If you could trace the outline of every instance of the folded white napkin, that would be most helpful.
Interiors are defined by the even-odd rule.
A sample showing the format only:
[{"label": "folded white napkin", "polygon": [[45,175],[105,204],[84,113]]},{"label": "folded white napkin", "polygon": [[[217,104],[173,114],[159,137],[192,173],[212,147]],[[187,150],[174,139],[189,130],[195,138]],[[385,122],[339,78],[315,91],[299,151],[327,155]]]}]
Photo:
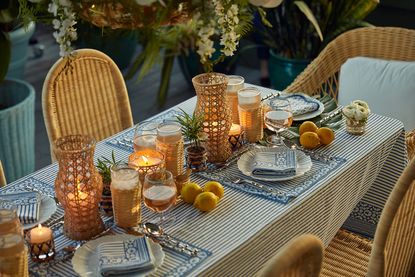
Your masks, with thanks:
[{"label": "folded white napkin", "polygon": [[294,94],[290,95],[277,97],[280,99],[285,99],[289,102],[294,116],[305,114],[311,112],[313,112],[319,109],[319,103],[315,100],[313,99],[300,94]]},{"label": "folded white napkin", "polygon": [[263,152],[259,152],[255,154],[254,160],[252,168],[252,175],[255,177],[285,177],[294,176],[296,173],[296,155],[294,150],[286,148],[281,149],[276,149],[275,151]]},{"label": "folded white napkin", "polygon": [[104,276],[109,276],[129,273],[146,271],[154,268],[154,258],[148,239],[145,237],[141,237],[134,240],[122,241],[117,241],[101,243],[98,247],[99,271]]},{"label": "folded white napkin", "polygon": [[9,208],[13,206],[17,208],[17,212],[19,219],[22,224],[29,224],[37,222],[39,218],[40,205],[41,201],[40,194],[36,192],[17,192],[19,193],[4,194],[0,195],[0,207]]}]

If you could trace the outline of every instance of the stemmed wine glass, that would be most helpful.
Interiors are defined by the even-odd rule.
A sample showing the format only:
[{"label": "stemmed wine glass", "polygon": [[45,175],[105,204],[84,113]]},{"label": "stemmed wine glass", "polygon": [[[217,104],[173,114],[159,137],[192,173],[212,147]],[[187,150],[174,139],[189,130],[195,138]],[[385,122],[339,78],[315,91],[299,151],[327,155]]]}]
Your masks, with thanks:
[{"label": "stemmed wine glass", "polygon": [[143,186],[143,192],[144,204],[154,212],[159,213],[159,217],[154,223],[158,224],[161,228],[165,223],[170,223],[174,221],[174,217],[170,216],[165,216],[164,212],[166,212],[169,208],[175,204],[176,200],[176,196],[177,192],[175,183],[171,172],[166,170],[162,170],[153,172],[146,174]]},{"label": "stemmed wine glass", "polygon": [[276,146],[283,145],[283,137],[279,136],[281,132],[289,128],[292,124],[293,120],[293,116],[291,106],[288,100],[284,99],[274,99],[270,101],[269,105],[271,109],[265,113],[264,118],[265,124],[268,129],[275,132],[276,134],[268,137],[267,141],[271,144]]}]

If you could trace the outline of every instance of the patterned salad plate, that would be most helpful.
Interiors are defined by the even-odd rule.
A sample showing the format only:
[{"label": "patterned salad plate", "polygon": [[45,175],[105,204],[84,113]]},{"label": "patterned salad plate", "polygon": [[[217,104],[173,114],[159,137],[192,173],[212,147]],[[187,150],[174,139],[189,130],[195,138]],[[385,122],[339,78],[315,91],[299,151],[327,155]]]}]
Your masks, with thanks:
[{"label": "patterned salad plate", "polygon": [[279,98],[286,99],[291,103],[292,109],[298,112],[297,116],[294,112],[293,121],[302,121],[314,118],[314,117],[318,116],[323,112],[325,108],[323,103],[316,99],[305,94],[301,93],[294,93],[290,94],[284,94],[278,97]]},{"label": "patterned salad plate", "polygon": [[[137,239],[137,236],[130,235],[126,234],[120,234],[118,235],[110,235],[104,236],[94,240],[89,241],[81,247],[77,249],[72,260],[72,264],[74,271],[83,277],[101,276],[99,272],[98,259],[98,253],[97,249],[98,245],[105,242],[124,241]],[[154,256],[154,268],[147,271],[118,275],[116,276],[131,277],[137,277],[146,276],[154,271],[163,264],[165,256],[161,246],[149,239],[151,250]]]},{"label": "patterned salad plate", "polygon": [[275,151],[275,148],[269,147],[265,147],[251,150],[243,154],[239,159],[237,163],[238,169],[245,175],[250,177],[254,179],[266,181],[279,181],[290,180],[298,177],[303,175],[311,169],[312,165],[311,158],[301,151],[296,150],[296,160],[297,158],[296,167],[296,174],[292,176],[265,177],[252,176],[252,168],[254,161],[256,153],[261,152],[271,152]]},{"label": "patterned salad plate", "polygon": [[40,210],[39,213],[39,220],[36,222],[28,224],[23,224],[23,229],[26,230],[36,226],[45,222],[56,212],[57,208],[55,201],[51,198],[47,196],[41,196]]}]

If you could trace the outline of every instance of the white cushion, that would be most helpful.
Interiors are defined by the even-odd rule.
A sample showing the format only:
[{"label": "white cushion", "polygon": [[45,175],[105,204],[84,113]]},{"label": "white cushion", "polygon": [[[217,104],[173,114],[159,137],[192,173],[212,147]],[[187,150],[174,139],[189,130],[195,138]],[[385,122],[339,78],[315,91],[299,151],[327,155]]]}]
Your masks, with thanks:
[{"label": "white cushion", "polygon": [[372,112],[401,120],[408,131],[415,128],[415,62],[391,61],[377,59],[364,57],[355,57],[347,60],[342,66],[340,72],[338,101],[340,105],[348,105],[351,101],[359,99],[367,102]]}]

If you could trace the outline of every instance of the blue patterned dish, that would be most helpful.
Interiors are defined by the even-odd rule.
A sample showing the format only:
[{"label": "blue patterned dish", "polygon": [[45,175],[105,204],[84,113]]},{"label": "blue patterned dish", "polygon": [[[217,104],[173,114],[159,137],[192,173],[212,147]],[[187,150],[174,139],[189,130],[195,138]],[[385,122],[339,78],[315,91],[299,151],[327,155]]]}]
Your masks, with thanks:
[{"label": "blue patterned dish", "polygon": [[299,93],[295,93],[291,94],[284,94],[276,97],[282,99],[286,99],[290,102],[293,113],[293,121],[301,121],[313,118],[321,114],[324,110],[324,104],[320,102],[320,101],[305,94]]}]

